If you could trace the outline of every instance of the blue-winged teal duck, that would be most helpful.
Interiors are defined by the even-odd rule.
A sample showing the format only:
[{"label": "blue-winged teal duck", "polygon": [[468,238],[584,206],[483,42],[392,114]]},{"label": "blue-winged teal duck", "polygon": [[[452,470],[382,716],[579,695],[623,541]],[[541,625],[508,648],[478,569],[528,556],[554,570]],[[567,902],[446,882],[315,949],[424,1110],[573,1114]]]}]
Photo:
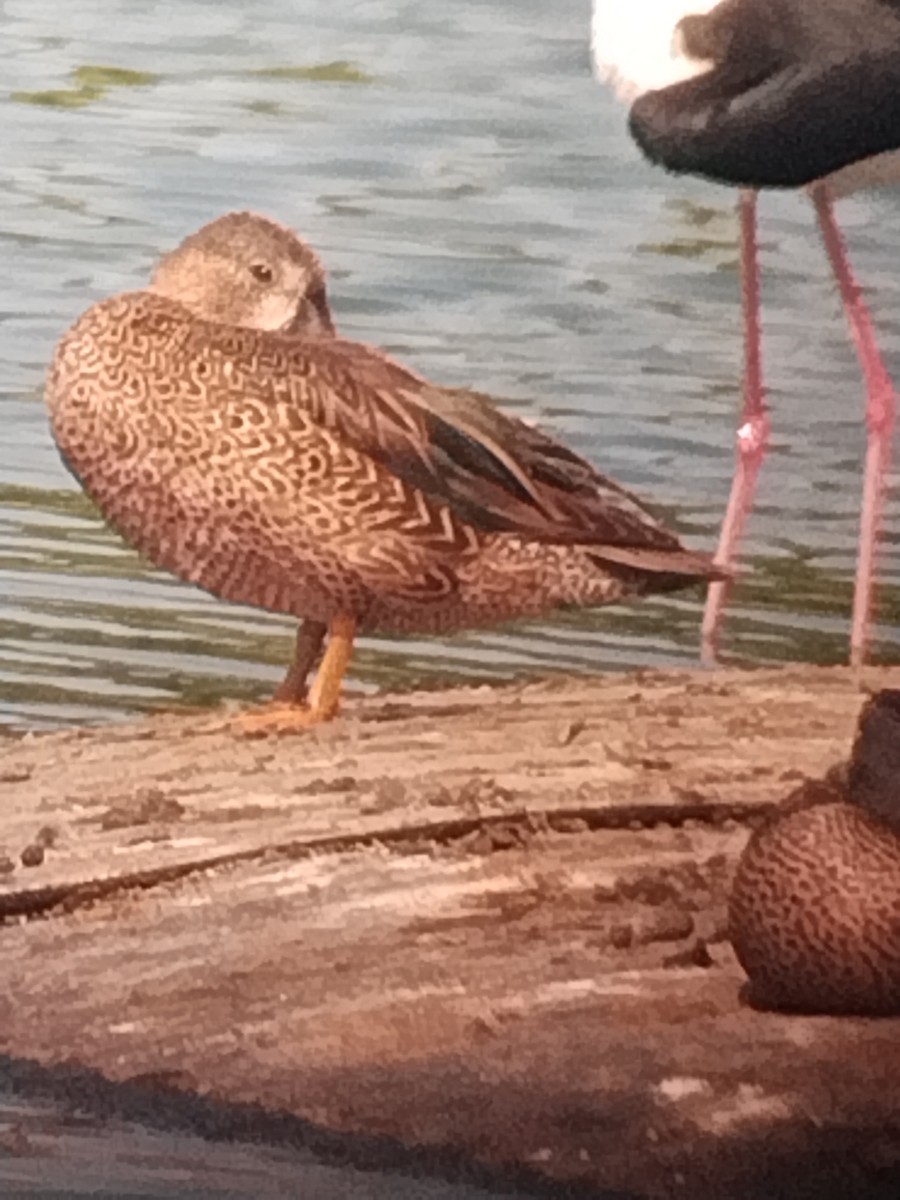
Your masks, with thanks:
[{"label": "blue-winged teal duck", "polygon": [[753,833],[736,870],[730,904],[730,933],[738,957],[749,977],[749,1000],[759,1007],[818,1013],[900,1015],[900,691],[887,689],[868,700],[863,708],[849,763],[830,770],[822,781],[806,781]]},{"label": "blue-winged teal duck", "polygon": [[[275,699],[295,705],[294,724],[310,723],[334,714],[356,631],[440,633],[542,614],[561,606],[605,604],[640,594],[673,590],[720,577],[708,556],[689,551],[629,493],[549,436],[498,410],[481,394],[436,386],[372,347],[334,336],[323,269],[315,253],[289,229],[255,214],[233,212],[207,225],[162,259],[148,287],[94,304],[64,336],[54,355],[47,392],[53,432],[64,459],[113,526],[151,561],[221,597],[304,619],[293,664]],[[331,640],[304,708],[306,676],[328,630]]]}]

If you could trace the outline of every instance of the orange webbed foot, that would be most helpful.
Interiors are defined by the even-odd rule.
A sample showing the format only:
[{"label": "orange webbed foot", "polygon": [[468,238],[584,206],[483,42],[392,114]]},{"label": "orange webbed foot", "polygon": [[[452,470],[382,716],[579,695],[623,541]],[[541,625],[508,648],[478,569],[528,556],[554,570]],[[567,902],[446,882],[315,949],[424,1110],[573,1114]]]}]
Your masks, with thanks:
[{"label": "orange webbed foot", "polygon": [[245,737],[279,736],[302,732],[331,719],[336,713],[329,714],[305,706],[276,704],[272,704],[262,708],[248,711],[240,714],[228,724],[235,734]]},{"label": "orange webbed foot", "polygon": [[[262,737],[272,734],[277,736],[302,732],[333,718],[338,713],[342,680],[351,656],[356,624],[352,618],[336,617],[329,624],[330,641],[309,694],[309,702],[279,700],[278,695],[272,704],[247,711],[206,731],[226,730],[243,737]],[[303,694],[299,684],[309,661],[308,653],[315,657],[322,640],[322,625],[309,623],[309,634],[301,630],[295,662],[286,682],[279,691],[292,697]],[[307,649],[303,650],[305,637],[308,641]]]}]

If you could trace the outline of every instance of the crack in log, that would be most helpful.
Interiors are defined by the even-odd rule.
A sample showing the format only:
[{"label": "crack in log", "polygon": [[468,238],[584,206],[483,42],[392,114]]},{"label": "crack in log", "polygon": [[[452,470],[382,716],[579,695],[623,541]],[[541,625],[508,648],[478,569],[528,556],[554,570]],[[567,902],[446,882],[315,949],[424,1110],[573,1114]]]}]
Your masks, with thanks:
[{"label": "crack in log", "polygon": [[0,895],[0,925],[74,912],[98,901],[175,882],[224,867],[275,857],[291,860],[381,847],[399,853],[425,853],[425,844],[453,845],[472,835],[497,830],[516,833],[520,845],[531,835],[548,832],[577,837],[567,825],[580,820],[589,834],[638,827],[648,829],[661,825],[676,828],[692,821],[716,827],[728,822],[751,823],[764,819],[775,806],[750,803],[711,804],[694,802],[682,804],[632,804],[601,810],[580,806],[459,818],[357,834],[341,834],[261,845],[205,858],[103,878],[20,890]]}]

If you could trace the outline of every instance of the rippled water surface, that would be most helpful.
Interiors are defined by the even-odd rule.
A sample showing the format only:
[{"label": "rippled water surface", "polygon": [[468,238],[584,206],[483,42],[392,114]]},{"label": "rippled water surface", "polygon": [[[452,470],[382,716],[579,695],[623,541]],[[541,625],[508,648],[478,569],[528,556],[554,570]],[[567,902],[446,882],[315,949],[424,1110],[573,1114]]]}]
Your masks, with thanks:
[{"label": "rippled water surface", "polygon": [[[54,341],[83,307],[109,292],[142,285],[157,254],[215,215],[235,207],[254,207],[294,225],[317,246],[331,271],[333,306],[344,333],[376,342],[443,382],[487,389],[560,435],[614,476],[660,504],[694,545],[712,548],[730,480],[741,362],[734,194],[696,181],[677,182],[643,164],[626,135],[622,109],[589,75],[586,4],[507,0],[321,2],[316,0],[81,1],[74,6],[7,0],[2,11],[3,174],[0,196],[2,363],[0,458],[0,722],[32,726],[121,717],[161,707],[265,696],[279,678],[290,651],[291,623],[218,602],[147,567],[107,529],[60,464],[48,433],[40,389]],[[746,544],[748,571],[735,595],[725,646],[731,659],[840,661],[845,657],[863,442],[859,375],[807,200],[790,195],[766,197],[762,210],[766,350],[775,439]],[[692,662],[696,655],[699,600],[678,598],[427,642],[366,639],[353,663],[352,686],[398,685],[542,671]],[[894,368],[900,368],[897,312],[900,211],[890,192],[842,203],[850,244]],[[898,522],[894,505],[889,522],[879,655],[897,660]]]}]

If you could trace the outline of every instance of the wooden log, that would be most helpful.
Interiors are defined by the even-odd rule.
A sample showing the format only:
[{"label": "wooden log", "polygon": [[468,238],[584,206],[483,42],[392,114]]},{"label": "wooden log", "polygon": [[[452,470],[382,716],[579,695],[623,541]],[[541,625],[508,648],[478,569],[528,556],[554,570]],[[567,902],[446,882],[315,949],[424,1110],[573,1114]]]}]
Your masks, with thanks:
[{"label": "wooden log", "polygon": [[899,1039],[896,1022],[795,1018],[755,1013],[740,1004],[741,975],[727,941],[725,901],[730,873],[754,819],[806,777],[817,777],[847,754],[865,687],[896,686],[900,672],[797,668],[779,670],[649,673],[360,700],[331,726],[287,737],[237,738],[218,713],[0,740],[0,841],[6,856],[0,891],[5,988],[0,996],[0,1043],[7,1054],[48,1065],[79,1063],[114,1081],[159,1086],[159,1112],[180,1092],[302,1117],[324,1132],[388,1136],[398,1148],[417,1147],[550,1181],[641,1196],[749,1197],[895,1195],[900,1177]]}]

